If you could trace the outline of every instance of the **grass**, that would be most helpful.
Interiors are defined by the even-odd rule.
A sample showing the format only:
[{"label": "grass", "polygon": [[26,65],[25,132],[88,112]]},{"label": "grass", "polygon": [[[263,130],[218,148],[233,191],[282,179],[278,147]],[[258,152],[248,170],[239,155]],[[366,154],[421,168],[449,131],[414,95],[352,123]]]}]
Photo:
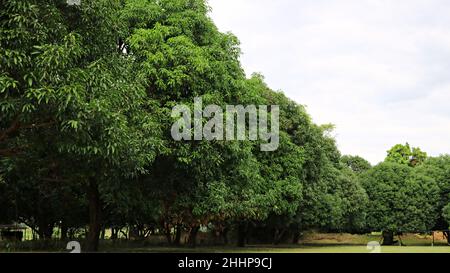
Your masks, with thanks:
[{"label": "grass", "polygon": [[[380,241],[380,234],[375,233],[370,235],[332,234],[309,233],[304,235],[302,239],[302,244],[296,245],[282,245],[278,246],[270,245],[251,245],[245,248],[238,248],[230,246],[226,247],[199,247],[194,249],[182,247],[163,247],[130,245],[104,245],[102,251],[107,252],[155,253],[257,253],[371,253],[372,250],[367,248],[368,242],[376,241]],[[381,246],[381,253],[450,253],[450,248],[443,237],[438,235],[435,236],[435,245],[431,247],[432,239],[431,235],[408,234],[401,237],[403,243],[408,246]]]},{"label": "grass", "polygon": [[[186,247],[168,247],[164,242],[164,236],[157,237],[152,237],[145,241],[121,240],[114,241],[108,240],[102,240],[100,243],[100,252],[111,253],[219,253],[368,253],[372,252],[367,247],[368,242],[380,241],[381,235],[376,233],[365,235],[339,234],[326,234],[310,232],[303,235],[301,240],[301,244],[293,245],[282,245],[278,246],[270,245],[250,245],[244,248],[233,247],[234,243],[229,246],[200,246],[194,249]],[[431,235],[419,234],[407,234],[401,237],[403,243],[408,246],[381,246],[381,253],[450,253],[450,248],[442,234],[435,234],[435,243],[432,247],[433,238]],[[57,240],[51,240],[49,241],[26,241],[18,243],[12,243],[0,242],[0,252],[67,252],[65,242]],[[202,245],[208,245],[207,234],[202,234],[199,238]]]},{"label": "grass", "polygon": [[[202,247],[194,249],[184,248],[156,247],[133,248],[127,249],[111,249],[105,252],[147,253],[306,253],[370,253],[366,246],[342,246],[337,245],[333,246],[289,246],[285,247],[261,246],[251,246],[244,248],[222,247],[221,248],[217,247],[212,248],[210,247]],[[433,247],[429,246],[407,246],[403,247],[397,246],[381,246],[381,253],[446,253],[450,254],[450,246],[437,246]]]}]

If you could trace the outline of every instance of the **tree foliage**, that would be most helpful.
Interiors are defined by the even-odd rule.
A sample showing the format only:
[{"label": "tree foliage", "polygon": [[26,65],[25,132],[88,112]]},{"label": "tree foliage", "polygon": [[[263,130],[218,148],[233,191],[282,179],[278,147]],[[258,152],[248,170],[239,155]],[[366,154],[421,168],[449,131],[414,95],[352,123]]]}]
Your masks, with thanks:
[{"label": "tree foliage", "polygon": [[404,144],[406,145],[398,144],[393,147],[388,151],[388,155],[386,158],[386,162],[389,162],[403,164],[413,167],[419,165],[425,161],[427,157],[427,153],[423,152],[420,148],[416,147],[411,147],[408,143]]},{"label": "tree foliage", "polygon": [[430,230],[434,225],[438,214],[436,210],[439,197],[439,189],[434,179],[424,175],[419,172],[404,165],[396,163],[381,163],[362,175],[362,183],[369,197],[369,202],[367,210],[367,224],[370,229],[395,232],[424,232]]},{"label": "tree foliage", "polygon": [[[341,156],[332,134],[333,125],[316,125],[304,107],[267,86],[261,74],[246,77],[239,61],[240,51],[238,39],[230,33],[221,33],[208,15],[209,8],[205,0],[82,0],[82,4],[69,6],[62,0],[12,0],[0,2],[0,190],[0,222],[22,222],[29,226],[42,238],[52,238],[54,227],[59,226],[64,237],[77,229],[88,227],[87,250],[97,251],[101,229],[112,228],[114,237],[121,228],[129,227],[131,237],[144,238],[152,233],[165,234],[169,243],[181,244],[180,233],[189,233],[189,243],[195,246],[197,233],[201,227],[220,234],[226,244],[230,230],[234,231],[240,244],[253,240],[277,243],[298,238],[301,231],[312,229],[345,232],[361,232],[367,229],[405,231],[425,230],[433,226],[436,219],[448,222],[448,157],[430,159],[418,148],[398,144],[390,150],[386,162],[374,167],[359,156]],[[170,134],[172,124],[177,120],[170,115],[174,106],[183,104],[192,109],[195,97],[201,97],[204,105],[278,105],[280,109],[280,147],[274,152],[260,151],[261,141],[175,141]]]},{"label": "tree foliage", "polygon": [[359,156],[355,156],[345,155],[341,157],[341,163],[346,167],[357,174],[360,174],[368,170],[372,167],[370,163],[366,160]]}]

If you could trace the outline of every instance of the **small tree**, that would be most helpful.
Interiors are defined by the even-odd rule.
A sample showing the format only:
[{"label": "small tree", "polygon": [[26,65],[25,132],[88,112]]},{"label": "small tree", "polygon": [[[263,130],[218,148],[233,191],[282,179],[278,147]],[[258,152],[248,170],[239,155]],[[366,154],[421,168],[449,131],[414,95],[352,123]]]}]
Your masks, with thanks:
[{"label": "small tree", "polygon": [[385,161],[394,163],[403,164],[413,167],[419,165],[425,161],[427,157],[427,153],[423,152],[420,148],[416,147],[411,147],[408,142],[405,145],[399,144],[396,145],[389,150]]}]

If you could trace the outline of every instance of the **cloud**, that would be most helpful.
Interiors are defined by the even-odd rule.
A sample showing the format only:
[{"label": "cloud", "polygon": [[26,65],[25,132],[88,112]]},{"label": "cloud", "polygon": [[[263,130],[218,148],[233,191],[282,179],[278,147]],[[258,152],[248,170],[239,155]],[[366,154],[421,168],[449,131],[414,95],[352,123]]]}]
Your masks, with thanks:
[{"label": "cloud", "polygon": [[450,152],[450,76],[450,2],[443,0],[276,0],[208,0],[212,9],[211,16],[221,31],[231,31],[239,37],[243,53],[241,60],[247,73],[260,72],[264,74],[268,83],[273,89],[282,90],[290,97],[299,103],[307,105],[309,112],[317,123],[334,123],[337,127],[336,131],[338,146],[344,154],[359,154],[374,163],[382,161],[390,147],[397,143],[408,142],[434,155]]}]

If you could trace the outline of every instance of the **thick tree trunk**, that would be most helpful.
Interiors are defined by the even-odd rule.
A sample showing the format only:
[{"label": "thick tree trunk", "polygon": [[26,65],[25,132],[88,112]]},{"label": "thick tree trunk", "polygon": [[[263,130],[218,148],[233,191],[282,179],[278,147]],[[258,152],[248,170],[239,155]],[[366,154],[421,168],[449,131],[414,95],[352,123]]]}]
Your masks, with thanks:
[{"label": "thick tree trunk", "polygon": [[182,227],[179,223],[176,227],[176,233],[175,237],[174,242],[173,242],[175,246],[180,246],[181,242],[181,239]]},{"label": "thick tree trunk", "polygon": [[226,226],[226,228],[224,228],[221,234],[222,234],[223,241],[224,245],[228,245],[229,241],[228,240],[228,234],[229,230]]},{"label": "thick tree trunk", "polygon": [[382,235],[383,237],[383,245],[387,246],[391,246],[395,244],[394,237],[394,232],[390,231],[383,231]]},{"label": "thick tree trunk", "polygon": [[95,180],[91,179],[89,182],[88,190],[89,206],[89,217],[90,215],[89,229],[87,239],[87,243],[86,250],[89,252],[94,252],[98,251],[99,245],[99,238],[101,230],[101,207],[100,196],[98,186]]},{"label": "thick tree trunk", "polygon": [[199,226],[194,226],[196,227],[192,227],[190,231],[188,241],[188,245],[193,248],[195,248],[197,245],[197,238],[198,232],[200,228]]},{"label": "thick tree trunk", "polygon": [[129,227],[128,238],[131,240],[140,240],[141,238],[140,239],[140,234],[139,227],[135,226],[131,226]]},{"label": "thick tree trunk", "polygon": [[165,224],[165,228],[164,229],[166,238],[169,245],[172,244],[172,239],[171,228],[169,224]]},{"label": "thick tree trunk", "polygon": [[111,228],[111,235],[110,239],[113,240],[117,240],[118,238],[118,230],[114,228]]},{"label": "thick tree trunk", "polygon": [[61,224],[61,235],[60,237],[62,241],[63,239],[63,241],[67,239],[68,235],[68,228],[64,221]]},{"label": "thick tree trunk", "polygon": [[103,240],[105,240],[106,229],[104,228],[102,228],[100,238]]},{"label": "thick tree trunk", "polygon": [[273,244],[275,245],[279,245],[281,242],[286,231],[286,229],[281,229],[281,230],[277,228],[278,229],[275,229],[274,239]]},{"label": "thick tree trunk", "polygon": [[292,243],[294,244],[298,244],[300,239],[300,232],[298,231],[294,231],[293,239]]},{"label": "thick tree trunk", "polygon": [[41,222],[39,225],[38,234],[40,239],[46,240],[51,239],[52,239],[53,231],[54,226],[45,222]]},{"label": "thick tree trunk", "polygon": [[247,239],[248,226],[247,223],[243,222],[240,222],[238,226],[238,247],[245,247]]},{"label": "thick tree trunk", "polygon": [[450,245],[450,232],[448,231],[444,231],[443,233],[445,238],[447,239],[447,244]]}]

